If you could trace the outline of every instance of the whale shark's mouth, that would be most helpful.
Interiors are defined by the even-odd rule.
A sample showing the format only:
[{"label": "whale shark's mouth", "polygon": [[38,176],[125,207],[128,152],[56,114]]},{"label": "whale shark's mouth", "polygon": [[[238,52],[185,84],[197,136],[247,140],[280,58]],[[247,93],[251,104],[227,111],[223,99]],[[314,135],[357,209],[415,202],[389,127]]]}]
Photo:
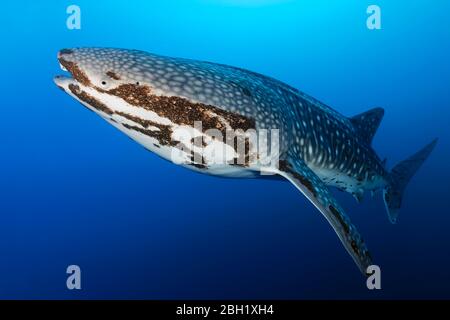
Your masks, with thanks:
[{"label": "whale shark's mouth", "polygon": [[70,50],[66,50],[64,49],[58,52],[58,57],[59,63],[61,70],[67,72],[64,74],[55,76],[54,80],[57,85],[61,87],[60,83],[65,83],[70,82],[84,85],[85,86],[90,86],[91,84],[90,80],[80,67],[79,67],[77,63],[68,59],[67,56],[73,52]]},{"label": "whale shark's mouth", "polygon": [[60,63],[59,62],[60,68],[64,71],[69,71],[63,66],[65,65],[63,65]]},{"label": "whale shark's mouth", "polygon": [[57,74],[53,79],[56,85],[61,89],[65,91],[70,84],[79,84],[79,83],[75,78],[71,72],[62,64],[60,62],[60,67],[63,72],[64,70],[64,73]]},{"label": "whale shark's mouth", "polygon": [[77,99],[86,107],[90,110],[99,113],[101,116],[106,117],[111,116],[113,112],[101,99],[94,94],[97,88],[93,85],[87,76],[78,65],[75,61],[70,61],[70,55],[73,51],[72,50],[62,49],[58,54],[59,65],[64,74],[55,75],[54,80],[55,84],[62,90]]}]

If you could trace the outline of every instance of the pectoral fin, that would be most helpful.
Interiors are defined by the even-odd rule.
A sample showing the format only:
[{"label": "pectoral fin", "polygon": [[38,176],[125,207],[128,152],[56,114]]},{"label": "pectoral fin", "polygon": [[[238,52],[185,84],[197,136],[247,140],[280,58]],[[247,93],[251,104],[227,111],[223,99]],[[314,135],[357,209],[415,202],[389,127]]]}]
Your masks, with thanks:
[{"label": "pectoral fin", "polygon": [[362,238],[343,210],[335,200],[328,188],[312,170],[301,160],[288,159],[280,162],[279,174],[287,179],[297,187],[314,205],[324,216],[331,225],[344,246],[356,263],[362,273],[366,274],[367,267],[372,264],[370,255],[366,247]]}]

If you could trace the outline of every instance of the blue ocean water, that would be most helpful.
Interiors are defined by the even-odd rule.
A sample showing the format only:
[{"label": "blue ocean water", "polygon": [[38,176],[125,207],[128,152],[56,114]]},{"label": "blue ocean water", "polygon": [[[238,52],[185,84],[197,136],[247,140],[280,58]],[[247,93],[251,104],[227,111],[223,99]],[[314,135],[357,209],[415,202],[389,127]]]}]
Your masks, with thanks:
[{"label": "blue ocean water", "polygon": [[[30,1],[3,4],[0,57],[2,90],[0,138],[2,150],[0,163],[0,298],[58,298],[232,299],[393,298],[450,298],[450,201],[449,186],[450,52],[449,1],[326,0],[302,1],[289,0],[91,1]],[[337,198],[359,228],[382,272],[382,291],[368,291],[363,278],[322,216],[291,184],[277,181],[221,179],[195,173],[164,161],[137,145],[58,89],[51,79],[61,72],[55,55],[60,48],[91,46],[134,48],[165,55],[212,61],[242,67],[274,77],[310,94],[348,116],[379,106],[386,109],[386,115],[373,144],[380,157],[387,157],[389,167],[412,154],[435,137],[440,137],[438,146],[407,188],[398,225],[388,223],[380,193],[358,205],[348,194],[336,193]],[[66,267],[72,264],[80,265],[82,272],[82,291],[66,289]],[[373,3],[381,7],[382,30],[368,30],[366,9]],[[81,30],[68,30],[66,9],[71,3],[81,7]]]}]

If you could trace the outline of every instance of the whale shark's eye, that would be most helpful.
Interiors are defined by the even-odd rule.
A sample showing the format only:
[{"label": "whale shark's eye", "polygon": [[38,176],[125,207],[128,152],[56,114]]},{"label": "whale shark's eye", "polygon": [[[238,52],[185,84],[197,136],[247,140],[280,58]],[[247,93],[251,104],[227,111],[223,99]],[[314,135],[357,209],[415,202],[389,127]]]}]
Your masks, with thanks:
[{"label": "whale shark's eye", "polygon": [[99,87],[103,89],[104,90],[108,90],[114,84],[114,80],[110,80],[105,78],[100,78],[99,81]]}]

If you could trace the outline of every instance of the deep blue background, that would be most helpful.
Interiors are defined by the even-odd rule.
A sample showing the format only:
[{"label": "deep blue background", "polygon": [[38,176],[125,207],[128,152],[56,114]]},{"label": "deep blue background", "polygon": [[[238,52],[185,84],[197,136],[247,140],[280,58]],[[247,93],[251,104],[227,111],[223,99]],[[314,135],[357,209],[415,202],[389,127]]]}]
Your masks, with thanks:
[{"label": "deep blue background", "polygon": [[[329,1],[246,0],[243,5],[237,0],[157,1],[30,1],[14,5],[2,3],[0,66],[1,73],[0,244],[0,298],[254,298],[450,298],[449,134],[450,104],[450,29],[448,19],[450,4],[448,0],[368,1],[363,0]],[[380,194],[357,205],[351,196],[340,193],[336,195],[364,236],[377,264],[382,266],[382,291],[374,292],[366,289],[364,280],[325,220],[293,186],[285,182],[221,179],[197,174],[159,159],[83,108],[54,85],[51,77],[61,72],[55,56],[58,49],[76,46],[104,46],[140,49],[161,54],[213,61],[243,67],[278,78],[323,101],[348,116],[379,106],[386,108],[386,114],[373,146],[390,166],[413,153],[435,137],[441,137],[437,148],[407,189],[399,223],[393,227],[387,220]],[[83,290],[75,292],[65,289],[65,269],[70,264],[81,265]],[[374,2],[382,8],[382,30],[371,31],[366,28],[366,7]],[[82,30],[73,31],[66,29],[66,6],[77,3],[82,9]]]}]

